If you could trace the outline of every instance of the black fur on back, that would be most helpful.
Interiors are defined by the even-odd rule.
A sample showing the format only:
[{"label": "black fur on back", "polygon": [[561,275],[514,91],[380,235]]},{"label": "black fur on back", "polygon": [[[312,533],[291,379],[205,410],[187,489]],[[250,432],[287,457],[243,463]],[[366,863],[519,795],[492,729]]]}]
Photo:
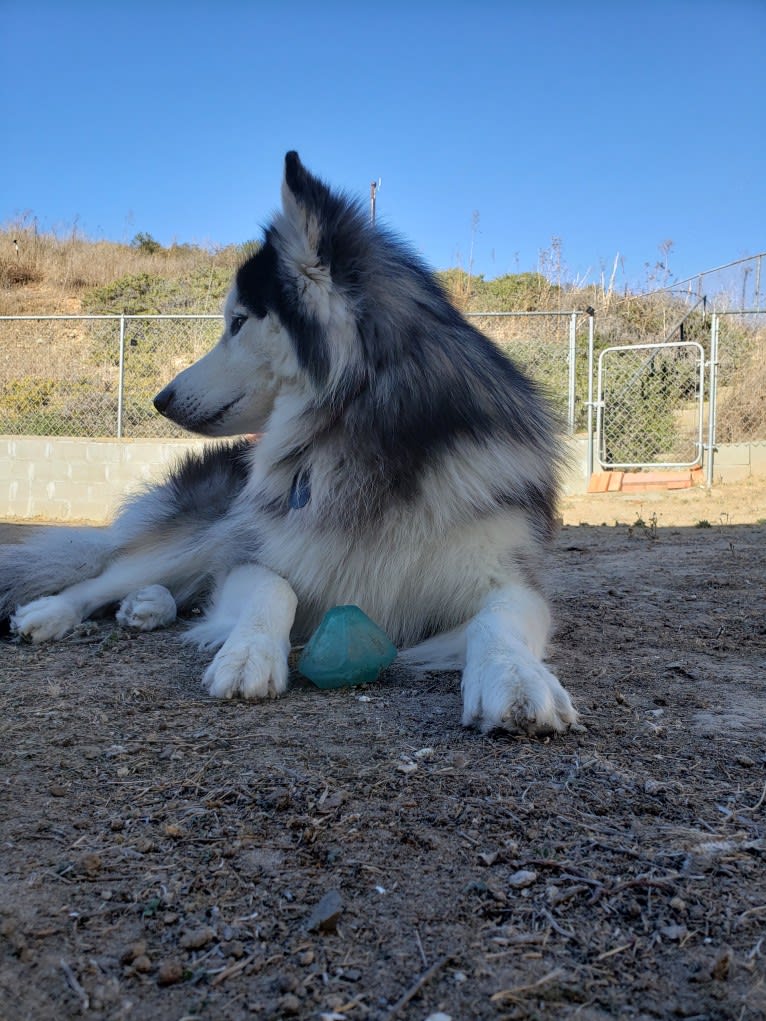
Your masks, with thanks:
[{"label": "black fur on back", "polygon": [[406,498],[416,495],[424,468],[466,438],[480,444],[507,441],[520,450],[532,450],[548,464],[547,482],[530,484],[520,496],[518,480],[507,486],[501,477],[495,480],[498,504],[522,504],[551,522],[557,487],[558,423],[538,386],[454,308],[433,274],[405,243],[384,228],[371,225],[362,204],[332,189],[307,171],[292,151],[285,158],[285,182],[318,231],[315,255],[353,315],[359,356],[334,375],[341,381],[330,390],[325,389],[338,349],[326,326],[307,311],[300,277],[286,259],[287,243],[280,218],[266,231],[264,246],[240,268],[236,280],[240,300],[257,315],[272,311],[289,330],[300,363],[315,386],[317,406],[324,407],[330,428],[345,431],[359,466],[366,464],[378,479],[385,479],[391,494]]}]

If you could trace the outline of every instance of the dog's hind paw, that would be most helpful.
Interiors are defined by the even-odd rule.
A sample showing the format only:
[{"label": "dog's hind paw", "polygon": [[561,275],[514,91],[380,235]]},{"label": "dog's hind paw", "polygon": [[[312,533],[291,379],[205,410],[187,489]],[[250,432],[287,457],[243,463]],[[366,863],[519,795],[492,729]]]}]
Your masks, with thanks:
[{"label": "dog's hind paw", "polygon": [[226,641],[204,674],[204,682],[210,694],[216,697],[227,698],[238,696],[251,699],[276,698],[286,690],[288,679],[288,662],[289,646],[263,633],[244,636],[235,632]]},{"label": "dog's hind paw", "polygon": [[582,729],[569,695],[557,679],[521,642],[508,649],[495,649],[479,662],[469,662],[464,672],[462,685],[464,705],[463,722],[464,726],[475,726],[484,732],[500,729],[517,733],[544,734]]},{"label": "dog's hind paw", "polygon": [[168,589],[163,586],[155,584],[143,588],[125,598],[122,602],[116,614],[116,619],[121,625],[143,631],[150,631],[173,623],[177,615],[177,608],[174,598]]},{"label": "dog's hind paw", "polygon": [[77,607],[63,595],[42,597],[18,608],[11,618],[11,629],[19,636],[35,643],[61,639],[81,623],[82,615]]}]

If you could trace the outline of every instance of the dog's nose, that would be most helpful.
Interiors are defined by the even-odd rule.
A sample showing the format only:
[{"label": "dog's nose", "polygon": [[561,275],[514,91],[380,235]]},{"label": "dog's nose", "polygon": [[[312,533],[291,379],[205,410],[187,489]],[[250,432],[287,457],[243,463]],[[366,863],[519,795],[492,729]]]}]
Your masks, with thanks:
[{"label": "dog's nose", "polygon": [[169,407],[173,400],[174,392],[172,385],[168,385],[154,398],[153,402],[156,409],[160,414],[166,415]]}]

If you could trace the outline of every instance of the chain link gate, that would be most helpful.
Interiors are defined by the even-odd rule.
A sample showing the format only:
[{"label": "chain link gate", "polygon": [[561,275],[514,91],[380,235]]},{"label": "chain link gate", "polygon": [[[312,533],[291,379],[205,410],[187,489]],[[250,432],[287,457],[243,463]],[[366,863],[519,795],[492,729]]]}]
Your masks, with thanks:
[{"label": "chain link gate", "polygon": [[702,466],[705,449],[705,351],[700,343],[678,341],[661,343],[612,346],[603,349],[598,357],[595,444],[597,462],[602,469],[634,470],[656,468],[697,468]]}]

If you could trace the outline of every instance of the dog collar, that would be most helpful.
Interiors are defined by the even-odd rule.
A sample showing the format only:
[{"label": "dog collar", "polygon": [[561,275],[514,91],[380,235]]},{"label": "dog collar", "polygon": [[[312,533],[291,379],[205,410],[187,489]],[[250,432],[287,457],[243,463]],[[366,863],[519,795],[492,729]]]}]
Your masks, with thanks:
[{"label": "dog collar", "polygon": [[289,496],[289,508],[293,510],[301,509],[309,503],[311,496],[310,473],[309,469],[305,469],[297,472],[293,480]]}]

